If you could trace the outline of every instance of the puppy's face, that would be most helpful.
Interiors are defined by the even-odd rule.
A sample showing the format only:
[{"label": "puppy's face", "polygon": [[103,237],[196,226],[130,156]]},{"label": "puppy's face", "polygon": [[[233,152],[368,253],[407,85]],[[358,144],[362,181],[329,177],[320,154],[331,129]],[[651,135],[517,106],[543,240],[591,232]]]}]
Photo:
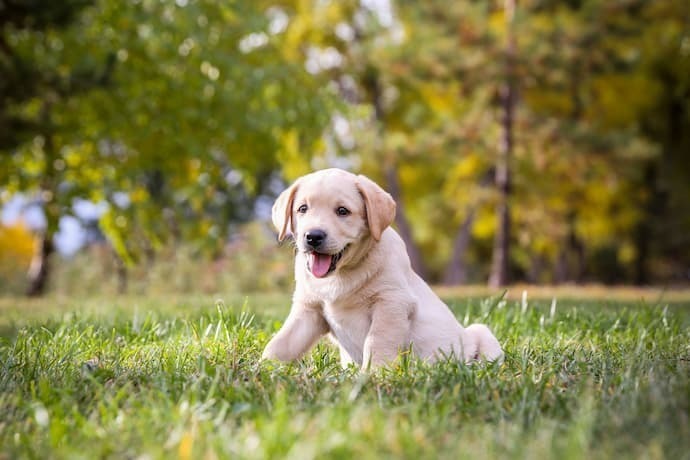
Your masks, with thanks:
[{"label": "puppy's face", "polygon": [[306,253],[307,268],[315,277],[320,278],[327,276],[335,271],[348,248],[362,239],[367,232],[366,214],[363,200],[353,180],[345,174],[317,174],[305,178],[300,184],[294,196],[292,216],[294,220],[295,240],[298,250]]},{"label": "puppy's face", "polygon": [[395,204],[391,197],[378,186],[363,176],[359,176],[337,169],[329,169],[303,176],[279,197],[273,209],[273,221],[279,231],[279,240],[291,234],[299,251],[305,254],[306,268],[315,278],[327,277],[352,261],[356,248],[371,236],[378,241],[383,231],[394,220]]}]

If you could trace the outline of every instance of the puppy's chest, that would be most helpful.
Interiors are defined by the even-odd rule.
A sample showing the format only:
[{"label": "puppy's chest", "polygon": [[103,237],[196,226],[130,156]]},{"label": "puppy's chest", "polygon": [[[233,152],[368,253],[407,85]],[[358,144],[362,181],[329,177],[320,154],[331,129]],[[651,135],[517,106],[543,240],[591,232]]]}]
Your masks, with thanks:
[{"label": "puppy's chest", "polygon": [[371,309],[368,307],[344,308],[331,304],[326,304],[323,311],[324,317],[328,323],[332,333],[340,344],[356,362],[361,362],[361,358],[363,349],[363,345],[371,325]]}]

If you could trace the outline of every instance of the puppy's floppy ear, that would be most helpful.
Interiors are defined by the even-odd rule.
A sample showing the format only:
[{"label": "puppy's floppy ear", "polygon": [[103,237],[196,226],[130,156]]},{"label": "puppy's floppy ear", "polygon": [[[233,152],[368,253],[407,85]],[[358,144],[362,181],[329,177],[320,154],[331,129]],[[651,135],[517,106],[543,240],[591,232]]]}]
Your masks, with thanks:
[{"label": "puppy's floppy ear", "polygon": [[272,208],[272,220],[275,227],[278,231],[278,241],[283,241],[286,237],[293,234],[292,210],[294,203],[294,198],[297,191],[300,180],[299,179],[279,195]]},{"label": "puppy's floppy ear", "polygon": [[396,211],[396,204],[392,197],[378,185],[367,177],[362,175],[357,175],[356,185],[364,200],[366,211],[368,225],[371,234],[376,241],[379,241],[384,230],[393,223]]}]

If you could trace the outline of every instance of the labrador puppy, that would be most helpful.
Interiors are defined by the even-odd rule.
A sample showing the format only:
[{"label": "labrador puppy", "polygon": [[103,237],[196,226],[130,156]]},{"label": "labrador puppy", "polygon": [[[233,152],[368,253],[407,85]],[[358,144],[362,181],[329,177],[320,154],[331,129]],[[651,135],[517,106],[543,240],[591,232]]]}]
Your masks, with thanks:
[{"label": "labrador puppy", "polygon": [[279,242],[291,235],[296,245],[295,275],[296,283],[291,310],[283,326],[265,348],[262,358],[289,361],[301,357],[324,335],[328,334],[339,346],[342,366],[353,363],[366,369],[392,363],[401,351],[410,350],[418,357],[432,361],[441,357],[451,355],[462,361],[503,359],[503,352],[498,341],[485,325],[475,324],[463,329],[450,310],[412,269],[404,242],[391,226],[397,206],[391,196],[369,178],[337,169],[326,169],[301,177],[279,196],[272,209],[272,220],[278,231]]}]

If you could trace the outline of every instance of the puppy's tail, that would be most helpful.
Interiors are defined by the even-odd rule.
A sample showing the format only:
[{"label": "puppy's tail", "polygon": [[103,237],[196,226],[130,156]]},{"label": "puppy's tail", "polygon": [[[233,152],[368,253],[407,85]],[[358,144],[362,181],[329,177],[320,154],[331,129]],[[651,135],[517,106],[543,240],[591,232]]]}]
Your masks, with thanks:
[{"label": "puppy's tail", "polygon": [[489,328],[483,324],[472,324],[465,329],[466,339],[467,344],[470,345],[472,352],[470,356],[466,357],[467,360],[483,359],[489,361],[495,361],[502,362],[504,357],[504,353],[498,341]]}]

